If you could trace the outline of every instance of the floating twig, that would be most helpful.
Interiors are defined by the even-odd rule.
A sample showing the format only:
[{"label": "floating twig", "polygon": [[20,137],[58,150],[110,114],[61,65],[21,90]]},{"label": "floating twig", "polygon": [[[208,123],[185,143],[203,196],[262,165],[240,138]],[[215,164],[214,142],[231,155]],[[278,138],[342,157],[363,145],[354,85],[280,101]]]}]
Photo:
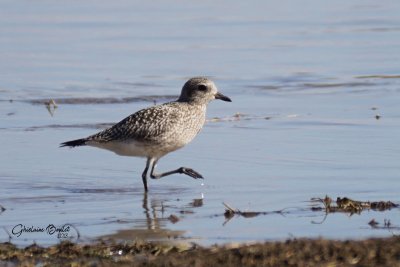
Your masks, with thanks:
[{"label": "floating twig", "polygon": [[286,208],[281,210],[276,211],[264,212],[244,211],[234,208],[227,204],[228,203],[223,202],[222,204],[226,207],[224,215],[226,219],[226,220],[223,225],[224,225],[232,218],[236,215],[241,216],[245,218],[251,218],[255,217],[259,215],[277,214],[281,214],[283,215]]},{"label": "floating twig", "polygon": [[247,212],[245,211],[243,212],[238,209],[235,209],[231,207],[227,204],[223,202],[223,204],[226,208],[225,213],[224,212],[225,217],[229,217],[229,218],[233,216],[234,215],[238,215],[242,216],[246,218],[249,218],[257,216],[261,214],[269,214],[266,212]]}]

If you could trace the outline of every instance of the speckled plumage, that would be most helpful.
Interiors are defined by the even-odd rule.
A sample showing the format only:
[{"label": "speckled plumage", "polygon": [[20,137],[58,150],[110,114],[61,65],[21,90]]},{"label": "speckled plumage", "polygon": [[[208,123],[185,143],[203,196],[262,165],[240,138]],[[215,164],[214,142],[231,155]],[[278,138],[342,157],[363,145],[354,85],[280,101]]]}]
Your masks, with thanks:
[{"label": "speckled plumage", "polygon": [[158,159],[168,153],[178,149],[186,145],[196,136],[203,126],[205,121],[206,107],[209,101],[215,99],[219,99],[230,102],[229,98],[219,93],[214,83],[209,79],[202,77],[195,77],[186,82],[182,89],[179,99],[175,101],[143,109],[129,116],[113,126],[100,132],[85,138],[62,143],[61,146],[68,146],[72,147],[84,145],[92,146],[109,150],[124,156],[132,156],[147,157],[146,169],[142,176],[146,192],[147,190],[147,183],[144,176],[147,176],[147,171],[151,166],[151,178],[159,178],[174,173],[183,173],[196,178],[202,178],[202,176],[191,169],[182,167],[177,170],[158,175],[153,172]]},{"label": "speckled plumage", "polygon": [[[87,138],[87,145],[103,148],[111,150],[120,155],[149,157],[154,156],[160,157],[166,154],[182,147],[191,141],[201,129],[205,121],[205,115],[206,109],[204,105],[192,105],[185,102],[171,102],[165,104],[152,107],[141,110],[129,116],[112,127]],[[136,153],[132,152],[130,153],[122,149],[113,149],[113,147],[118,148],[116,143],[120,143],[126,148],[132,145],[138,149]]]}]

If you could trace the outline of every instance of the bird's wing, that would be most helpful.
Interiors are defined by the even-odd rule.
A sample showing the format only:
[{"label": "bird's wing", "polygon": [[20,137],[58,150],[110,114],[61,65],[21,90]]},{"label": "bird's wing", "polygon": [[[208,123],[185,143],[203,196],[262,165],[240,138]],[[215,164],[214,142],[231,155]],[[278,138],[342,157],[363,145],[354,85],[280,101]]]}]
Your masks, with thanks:
[{"label": "bird's wing", "polygon": [[175,124],[179,119],[175,106],[170,104],[166,104],[143,109],[127,117],[113,126],[98,133],[88,137],[87,141],[103,142],[128,140],[131,139],[139,141],[150,141],[164,134],[171,129],[171,126]]}]

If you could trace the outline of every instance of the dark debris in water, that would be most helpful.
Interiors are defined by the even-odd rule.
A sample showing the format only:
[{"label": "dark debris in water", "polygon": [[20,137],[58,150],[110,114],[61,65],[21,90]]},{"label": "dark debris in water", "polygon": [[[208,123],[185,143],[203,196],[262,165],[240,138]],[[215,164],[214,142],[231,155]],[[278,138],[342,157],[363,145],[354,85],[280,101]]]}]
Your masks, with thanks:
[{"label": "dark debris in water", "polygon": [[260,215],[264,214],[264,215],[269,213],[265,212],[256,212],[240,211],[239,209],[233,208],[227,204],[225,203],[222,204],[226,207],[224,215],[227,219],[234,217],[232,216],[237,215],[247,218],[251,218]]},{"label": "dark debris in water", "polygon": [[234,208],[233,208],[229,205],[223,202],[224,207],[225,205],[225,210],[224,215],[226,220],[224,223],[224,225],[231,219],[235,216],[240,216],[246,218],[252,218],[260,215],[279,214],[285,214],[284,208],[283,210],[258,212],[254,211],[242,211],[238,209]]},{"label": "dark debris in water", "polygon": [[324,210],[326,213],[339,212],[343,212],[352,214],[356,213],[360,213],[364,210],[371,210],[382,211],[389,210],[393,208],[398,208],[400,204],[396,204],[390,201],[377,201],[373,202],[367,201],[358,201],[345,197],[342,198],[340,197],[337,198],[335,204],[333,201],[328,195],[324,198],[312,198],[310,201],[323,204],[323,207],[320,206],[312,207],[312,211],[320,211]]},{"label": "dark debris in water", "polygon": [[179,217],[173,214],[171,214],[168,218],[169,221],[174,224],[178,222],[180,220]]},{"label": "dark debris in water", "polygon": [[400,227],[392,224],[390,220],[388,219],[384,219],[383,224],[379,222],[373,218],[368,223],[372,229],[379,230],[387,230],[393,234],[393,236],[399,236],[393,232],[395,231],[400,231]]},{"label": "dark debris in water", "polygon": [[44,102],[45,105],[47,110],[51,116],[54,116],[55,111],[58,107],[58,106],[55,101],[56,100],[51,99],[49,100]]},{"label": "dark debris in water", "polygon": [[[316,224],[320,224],[324,222],[329,213],[333,213],[340,212],[347,213],[351,215],[356,214],[360,214],[362,211],[367,210],[384,211],[400,207],[400,205],[389,201],[376,201],[372,202],[368,201],[358,201],[345,197],[338,197],[335,202],[328,196],[324,198],[312,198],[311,201],[313,204],[310,211],[316,212],[321,211],[325,212],[325,218],[320,222],[311,222]],[[242,211],[227,204],[223,203],[225,210],[224,215],[225,219],[224,225],[232,219],[233,217],[238,216],[246,218],[252,218],[261,215],[281,214],[283,216],[290,213],[289,209],[294,209],[298,211],[303,212],[310,209],[296,208],[285,208],[280,210],[272,211]]]}]

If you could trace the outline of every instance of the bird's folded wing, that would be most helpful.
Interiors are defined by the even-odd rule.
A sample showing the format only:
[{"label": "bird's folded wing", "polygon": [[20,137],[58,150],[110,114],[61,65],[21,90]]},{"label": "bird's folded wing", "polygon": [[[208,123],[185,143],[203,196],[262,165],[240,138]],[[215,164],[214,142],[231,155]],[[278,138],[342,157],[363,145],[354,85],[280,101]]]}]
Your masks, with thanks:
[{"label": "bird's folded wing", "polygon": [[145,141],[150,141],[155,139],[169,131],[172,125],[179,120],[179,116],[176,113],[176,109],[170,105],[162,105],[144,109],[143,109],[129,116],[113,126],[87,138],[88,141],[103,142],[128,140]]}]

